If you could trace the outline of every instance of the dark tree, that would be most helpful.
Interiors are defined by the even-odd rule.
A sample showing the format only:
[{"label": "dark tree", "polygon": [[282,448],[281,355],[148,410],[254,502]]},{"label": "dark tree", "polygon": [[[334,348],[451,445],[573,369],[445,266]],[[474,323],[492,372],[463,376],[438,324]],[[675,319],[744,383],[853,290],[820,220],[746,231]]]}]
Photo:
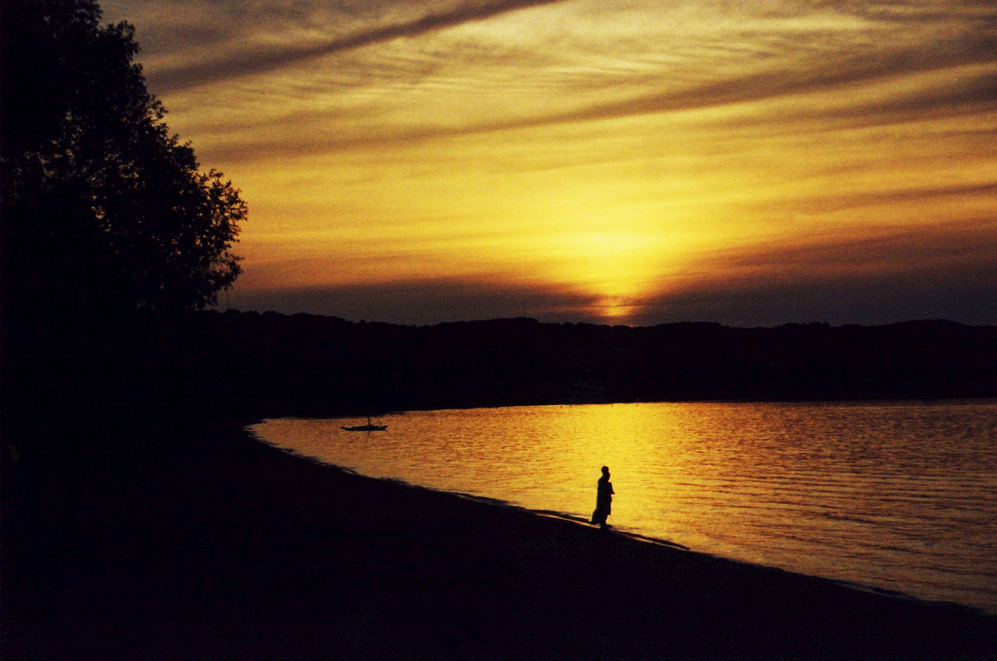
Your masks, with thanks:
[{"label": "dark tree", "polygon": [[141,311],[170,312],[199,309],[216,302],[218,292],[229,287],[240,273],[239,258],[229,252],[248,210],[238,191],[218,171],[201,172],[192,147],[168,132],[163,106],[146,88],[141,66],[133,61],[139,50],[131,24],[101,25],[101,8],[91,0],[2,0],[2,82],[2,211],[3,299],[5,314],[116,315]]}]

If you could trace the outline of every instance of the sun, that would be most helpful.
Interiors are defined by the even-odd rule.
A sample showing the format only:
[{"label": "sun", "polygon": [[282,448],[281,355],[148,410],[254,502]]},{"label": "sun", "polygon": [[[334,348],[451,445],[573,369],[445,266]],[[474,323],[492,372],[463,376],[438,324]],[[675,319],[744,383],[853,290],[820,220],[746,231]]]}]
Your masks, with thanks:
[{"label": "sun", "polygon": [[591,310],[599,320],[603,322],[615,325],[625,325],[632,321],[636,314],[644,306],[632,299],[611,298],[607,298],[599,301]]},{"label": "sun", "polygon": [[593,301],[585,312],[601,321],[625,324],[643,307],[641,301],[649,295],[659,277],[664,257],[654,241],[642,233],[620,227],[612,230],[593,230],[578,232],[561,238],[560,246],[563,258],[559,265],[563,272],[559,275],[581,290],[589,293]]}]

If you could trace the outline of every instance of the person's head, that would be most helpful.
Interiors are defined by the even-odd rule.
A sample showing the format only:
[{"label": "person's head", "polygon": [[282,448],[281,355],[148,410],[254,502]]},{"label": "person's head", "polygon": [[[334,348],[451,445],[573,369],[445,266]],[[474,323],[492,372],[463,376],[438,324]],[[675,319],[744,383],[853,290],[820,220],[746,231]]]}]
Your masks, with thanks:
[{"label": "person's head", "polygon": [[609,476],[610,472],[608,466],[603,466],[601,469],[603,475],[608,476]]}]

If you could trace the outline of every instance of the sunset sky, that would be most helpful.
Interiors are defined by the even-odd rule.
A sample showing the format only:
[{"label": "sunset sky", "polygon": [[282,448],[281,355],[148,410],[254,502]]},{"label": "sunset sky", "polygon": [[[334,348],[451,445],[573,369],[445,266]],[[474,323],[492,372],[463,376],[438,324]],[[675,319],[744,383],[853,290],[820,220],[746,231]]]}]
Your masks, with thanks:
[{"label": "sunset sky", "polygon": [[241,190],[251,209],[236,251],[243,256],[244,273],[219,307],[311,313],[410,324],[502,317],[644,325],[676,321],[710,321],[745,326],[817,321],[866,324],[932,318],[997,325],[997,7],[992,0],[903,2],[748,0],[104,0],[104,20],[134,23],[149,88],[166,104],[170,129],[192,143],[204,168],[218,168]]}]

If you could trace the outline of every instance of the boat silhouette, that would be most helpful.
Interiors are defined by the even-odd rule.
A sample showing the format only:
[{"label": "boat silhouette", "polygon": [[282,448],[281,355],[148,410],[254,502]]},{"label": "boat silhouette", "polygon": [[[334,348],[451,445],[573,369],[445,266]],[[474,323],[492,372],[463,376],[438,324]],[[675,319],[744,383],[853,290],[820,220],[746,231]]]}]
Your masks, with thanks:
[{"label": "boat silhouette", "polygon": [[387,425],[378,425],[372,424],[370,416],[367,416],[367,425],[349,426],[340,427],[346,431],[362,432],[379,431],[383,431],[387,429]]}]

